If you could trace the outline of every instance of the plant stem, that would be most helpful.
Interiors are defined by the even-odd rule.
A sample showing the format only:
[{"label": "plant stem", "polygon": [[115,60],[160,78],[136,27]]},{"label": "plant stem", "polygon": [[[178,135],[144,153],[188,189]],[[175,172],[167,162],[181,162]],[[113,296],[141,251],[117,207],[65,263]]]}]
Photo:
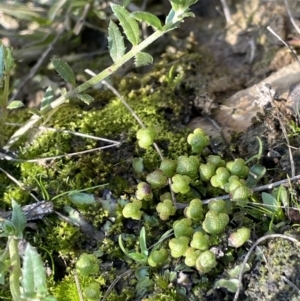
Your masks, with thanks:
[{"label": "plant stem", "polygon": [[139,45],[133,46],[131,50],[123,56],[120,60],[104,70],[100,73],[84,83],[74,89],[63,95],[54,101],[48,106],[41,110],[41,116],[33,115],[25,125],[14,133],[12,137],[9,140],[4,149],[9,149],[12,145],[19,140],[21,136],[25,134],[29,129],[39,122],[44,115],[63,104],[71,97],[73,97],[100,82],[110,75],[114,73],[123,65],[141,51],[174,27],[170,28],[170,25],[165,25],[161,31],[157,31],[155,32],[145,40],[140,43]]},{"label": "plant stem", "polygon": [[20,258],[18,250],[18,240],[13,237],[14,236],[9,236],[8,240],[8,244],[10,257],[10,265],[11,263],[10,270],[10,275],[9,280],[11,293],[14,301],[18,301],[21,300],[20,284],[21,272],[20,262]]},{"label": "plant stem", "polygon": [[[7,118],[7,110],[9,91],[9,79],[10,79],[9,75],[5,75],[4,78],[4,86],[2,96],[0,100],[0,128],[3,129],[5,122]],[[0,147],[2,147],[5,143],[5,138],[4,131],[2,131],[2,132],[0,135]]]}]

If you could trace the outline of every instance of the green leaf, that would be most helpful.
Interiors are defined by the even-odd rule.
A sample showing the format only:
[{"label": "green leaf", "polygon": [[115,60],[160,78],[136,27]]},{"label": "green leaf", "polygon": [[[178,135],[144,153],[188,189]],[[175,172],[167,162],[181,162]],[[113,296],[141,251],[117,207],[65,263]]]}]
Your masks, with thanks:
[{"label": "green leaf", "polygon": [[72,69],[67,62],[63,61],[60,59],[52,59],[52,63],[54,67],[60,76],[67,82],[73,85],[74,87],[76,84],[76,82],[74,73]]},{"label": "green leaf", "polygon": [[39,300],[47,296],[47,287],[46,272],[42,261],[40,256],[35,249],[28,243],[24,254],[22,274],[22,278],[21,282],[23,287],[22,298],[39,298]]},{"label": "green leaf", "polygon": [[89,194],[85,193],[76,192],[74,193],[70,193],[68,196],[72,203],[78,205],[95,205],[96,203],[95,198],[93,194]]},{"label": "green leaf", "polygon": [[24,105],[22,101],[15,100],[11,102],[7,107],[7,109],[14,110],[12,109],[17,109],[23,107]]},{"label": "green leaf", "polygon": [[145,278],[149,278],[149,267],[143,267],[136,269],[135,274],[135,278],[136,276],[137,280],[141,280]]},{"label": "green leaf", "polygon": [[198,1],[199,0],[170,0],[172,8],[176,11],[176,12],[180,10],[182,11],[186,11],[189,7],[190,6]]},{"label": "green leaf", "polygon": [[46,91],[41,102],[40,109],[41,111],[51,104],[53,101],[54,99],[55,101],[55,96],[51,87],[52,86],[49,86]]},{"label": "green leaf", "polygon": [[185,19],[183,18],[191,17],[195,17],[195,14],[192,12],[187,12],[181,15],[181,20]]},{"label": "green leaf", "polygon": [[122,235],[119,235],[118,242],[121,249],[126,256],[142,264],[146,264],[148,259],[147,256],[144,255],[140,253],[133,252],[131,253],[127,252],[123,245],[122,239]]},{"label": "green leaf", "polygon": [[21,207],[16,201],[12,200],[12,216],[11,221],[15,227],[16,228],[16,232],[14,235],[15,237],[19,239],[23,237],[23,232],[25,228],[26,224],[26,218],[24,213]]},{"label": "green leaf", "polygon": [[140,42],[140,31],[137,23],[134,18],[131,17],[129,11],[127,10],[123,7],[119,5],[111,3],[111,7],[114,13],[118,19],[122,27],[127,38],[131,43],[131,44],[135,46],[136,45]]},{"label": "green leaf", "polygon": [[278,204],[276,199],[271,195],[267,193],[263,192],[262,193],[262,199],[264,204],[267,205],[267,209],[273,212],[277,212],[278,210]]},{"label": "green leaf", "polygon": [[168,238],[173,231],[173,229],[169,229],[171,230],[166,231],[154,245],[154,248],[153,246],[152,252],[153,252],[158,249],[163,241]]},{"label": "green leaf", "polygon": [[[242,264],[240,264],[227,271],[230,277],[233,278],[238,278],[242,268]],[[250,270],[250,265],[248,264],[247,263],[244,267],[244,272],[246,272]]]},{"label": "green leaf", "polygon": [[89,105],[94,101],[94,98],[91,96],[87,94],[79,94],[77,95],[75,96],[86,104]]},{"label": "green leaf", "polygon": [[239,280],[237,279],[229,279],[231,280],[224,279],[220,279],[215,283],[214,288],[224,288],[230,292],[235,293],[237,291],[239,283]]},{"label": "green leaf", "polygon": [[[16,3],[21,1],[17,1],[9,3],[8,2],[0,1],[0,10],[3,14],[7,14],[14,17],[19,20],[27,20],[32,22],[33,20],[37,20],[41,19],[40,16],[42,15],[42,12],[39,13],[37,9],[34,9],[34,6],[30,6],[23,4]],[[42,19],[42,20],[46,20],[44,19]]]},{"label": "green leaf", "polygon": [[174,9],[171,9],[166,18],[165,23],[165,24],[169,24],[172,23],[173,18],[174,20],[175,13]]},{"label": "green leaf", "polygon": [[49,9],[48,16],[49,20],[53,21],[55,18],[59,13],[59,11],[64,5],[67,1],[68,0],[56,0],[56,2],[52,3]]},{"label": "green leaf", "polygon": [[14,61],[13,55],[12,53],[13,51],[11,47],[5,47],[4,52],[5,56],[4,63],[4,67],[7,74],[11,74],[10,73],[14,67],[15,66]]},{"label": "green leaf", "polygon": [[135,55],[135,62],[134,62],[136,67],[139,67],[151,64],[153,63],[153,57],[149,54],[145,52],[140,52]]},{"label": "green leaf", "polygon": [[36,108],[30,108],[29,110],[28,108],[28,113],[29,113],[33,115],[42,116],[40,111]]},{"label": "green leaf", "polygon": [[124,254],[129,257],[129,251],[128,253],[124,247],[122,239],[122,235],[119,235],[118,240],[119,245]]},{"label": "green leaf", "polygon": [[124,39],[117,25],[112,21],[111,20],[108,29],[108,46],[110,55],[113,61],[113,62],[117,62],[125,53],[125,50]]},{"label": "green leaf", "polygon": [[256,164],[250,167],[249,174],[246,182],[248,187],[251,188],[255,186],[261,178],[265,175],[266,171],[266,168],[260,164]]},{"label": "green leaf", "polygon": [[144,255],[140,253],[134,252],[130,253],[128,255],[129,259],[130,258],[138,262],[138,263],[145,264],[147,263],[147,258],[148,260],[147,256]]},{"label": "green leaf", "polygon": [[0,237],[4,237],[13,236],[16,232],[16,228],[12,222],[8,220],[2,219],[0,219],[0,228],[1,228],[3,232],[0,235]]},{"label": "green leaf", "polygon": [[289,206],[289,196],[286,189],[283,185],[281,185],[279,186],[279,190],[278,192],[279,198],[283,206],[286,208]]},{"label": "green leaf", "polygon": [[145,227],[142,227],[141,231],[140,232],[140,243],[141,253],[145,256],[147,257],[148,255],[148,251],[146,243],[146,234]]},{"label": "green leaf", "polygon": [[143,12],[138,11],[131,13],[131,15],[132,17],[140,22],[144,22],[148,25],[153,27],[156,30],[161,30],[162,28],[161,22],[158,17],[157,17],[153,14],[147,12]]}]

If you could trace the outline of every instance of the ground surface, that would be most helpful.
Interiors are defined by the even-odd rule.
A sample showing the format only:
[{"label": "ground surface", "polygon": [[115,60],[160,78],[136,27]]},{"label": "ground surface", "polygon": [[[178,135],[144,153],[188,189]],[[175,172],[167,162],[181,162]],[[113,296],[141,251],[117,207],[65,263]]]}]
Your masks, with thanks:
[{"label": "ground surface", "polygon": [[[284,128],[290,133],[290,124],[297,121],[295,107],[300,98],[289,90],[292,84],[300,81],[300,68],[288,50],[265,28],[269,26],[297,51],[299,46],[299,35],[292,25],[283,1],[228,1],[231,21],[226,22],[221,3],[216,0],[207,1],[202,0],[193,7],[196,17],[188,19],[176,30],[149,47],[149,51],[154,57],[154,65],[135,70],[132,64],[127,64],[111,78],[117,89],[126,96],[138,113],[149,123],[157,118],[156,123],[160,125],[164,136],[159,138],[159,146],[169,154],[178,155],[176,146],[181,145],[184,155],[187,151],[181,137],[185,137],[188,129],[203,128],[211,138],[213,153],[247,159],[257,154],[259,146],[256,136],[263,142],[262,156],[265,166],[270,170],[261,184],[266,184],[297,175],[300,171],[297,130],[287,139]],[[95,89],[90,91],[97,101],[89,107],[76,103],[72,108],[64,107],[49,124],[76,131],[80,129],[88,133],[123,142],[122,147],[103,152],[96,158],[91,155],[81,156],[75,160],[68,158],[58,162],[52,161],[32,167],[27,165],[16,171],[6,162],[3,167],[8,167],[41,198],[41,194],[31,174],[45,178],[46,186],[51,197],[67,189],[81,189],[76,184],[91,186],[110,182],[109,191],[96,190],[95,195],[108,200],[113,191],[112,201],[120,201],[122,195],[134,194],[134,187],[140,178],[132,171],[131,162],[135,156],[145,156],[146,166],[150,169],[159,161],[156,154],[141,151],[136,145],[134,134],[138,127],[132,119],[125,116],[125,111],[116,101],[112,103],[112,94]],[[64,289],[71,291],[68,276],[68,266],[74,265],[74,258],[84,251],[93,252],[101,245],[107,253],[101,258],[102,277],[107,281],[101,290],[106,291],[112,280],[125,271],[137,267],[129,263],[116,251],[117,233],[124,230],[129,235],[138,235],[142,223],[133,220],[121,221],[121,226],[116,222],[108,225],[105,221],[107,216],[98,208],[93,211],[83,210],[87,223],[79,229],[61,221],[50,220],[50,230],[41,230],[42,235],[37,235],[37,243],[44,244],[46,239],[55,241],[58,245],[50,246],[56,267],[56,281],[64,283],[55,291],[61,294]],[[79,35],[63,35],[38,71],[20,90],[17,96],[29,107],[37,106],[44,94],[45,88],[50,84],[57,89],[66,84],[46,65],[51,55],[62,56],[73,67],[79,82],[89,79],[83,71],[86,67],[97,73],[110,64],[106,48],[106,21],[91,18],[86,21],[95,26],[86,26]],[[245,277],[245,290],[243,298],[247,300],[300,300],[296,289],[299,285],[299,251],[291,243],[282,241],[277,244],[273,241],[265,245],[252,256],[252,269]],[[201,278],[192,271],[187,271],[183,287],[185,292],[177,298],[197,298],[194,300],[233,300],[233,293],[223,288],[216,289],[213,285],[218,279],[227,277],[229,269],[240,263],[251,243],[240,252],[233,252],[234,260],[222,260],[222,267],[218,267],[219,274]],[[4,28],[0,34],[14,46],[17,60],[16,79],[22,80],[43,53],[38,47],[27,52],[22,48],[24,41],[18,37],[18,29]],[[65,137],[63,141],[54,136],[38,142],[32,149],[29,142],[20,151],[21,155],[33,158],[59,151],[72,152],[80,149],[85,142],[79,139]],[[233,217],[230,231],[243,220],[247,220],[253,229],[252,242],[263,235],[259,228],[271,223],[268,214],[256,219],[240,211]],[[289,227],[299,222],[298,208],[284,210],[284,218],[269,230],[282,233],[289,229],[291,235],[298,236],[297,227],[292,232]],[[128,276],[116,285],[116,294],[122,294],[122,300],[134,300],[130,291],[132,278]],[[153,1],[148,4],[148,10],[162,18],[169,10],[167,1]],[[184,74],[180,82],[171,93],[165,79],[172,65],[176,65],[174,77]],[[7,195],[13,195],[14,190],[6,180],[7,190],[1,188],[2,197],[8,207]],[[151,239],[159,236],[171,226],[164,223],[161,228],[154,228]],[[300,4],[290,3],[293,16],[297,21],[300,17]],[[60,213],[66,199],[55,202],[55,207]],[[28,239],[34,240],[36,225],[29,229]],[[173,266],[162,271],[166,274],[173,271],[178,262],[172,262]],[[114,238],[106,234],[106,228],[113,227]],[[136,248],[133,237],[128,237],[129,245]],[[224,246],[224,236],[218,243],[219,250]],[[169,299],[161,297],[152,300],[177,300],[168,295]],[[298,200],[297,186],[294,186],[296,195],[293,199]],[[294,147],[289,155],[288,143]],[[176,286],[179,282],[179,276],[172,283]],[[141,104],[137,102],[138,97],[144,98]],[[115,269],[114,274],[109,276],[110,269]],[[6,24],[13,24],[11,18]],[[198,291],[191,290],[198,285]],[[96,146],[91,142],[88,147]],[[41,222],[42,229],[46,225]],[[50,260],[45,254],[44,259]]]}]

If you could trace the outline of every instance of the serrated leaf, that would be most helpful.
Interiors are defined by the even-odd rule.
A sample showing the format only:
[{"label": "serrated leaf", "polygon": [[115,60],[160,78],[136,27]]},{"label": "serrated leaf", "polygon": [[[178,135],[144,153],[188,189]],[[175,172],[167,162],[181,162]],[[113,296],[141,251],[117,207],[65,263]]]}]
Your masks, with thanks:
[{"label": "serrated leaf", "polygon": [[8,220],[2,219],[0,221],[0,227],[2,230],[4,232],[0,234],[0,237],[4,237],[13,236],[16,232],[16,228],[12,222]]},{"label": "serrated leaf", "polygon": [[24,213],[21,207],[16,201],[12,200],[12,216],[11,221],[15,227],[16,229],[14,236],[18,238],[22,238],[23,236],[23,230],[25,229],[26,223],[26,218]]},{"label": "serrated leaf", "polygon": [[113,62],[117,62],[125,53],[125,50],[124,39],[117,25],[112,21],[111,20],[108,29],[108,46],[110,55],[113,61]]},{"label": "serrated leaf", "polygon": [[17,109],[23,107],[24,105],[22,101],[15,100],[11,102],[7,107],[7,109],[14,110],[12,109]]},{"label": "serrated leaf", "polygon": [[153,14],[147,12],[143,12],[138,11],[131,13],[131,16],[140,22],[144,22],[148,25],[153,27],[156,30],[161,30],[162,28],[161,22],[158,17],[157,17]]},{"label": "serrated leaf", "polygon": [[86,104],[89,105],[94,101],[94,98],[91,96],[87,94],[79,94],[77,95],[75,96]]},{"label": "serrated leaf", "polygon": [[74,73],[72,69],[67,62],[64,61],[60,59],[52,59],[52,63],[54,67],[60,76],[67,82],[73,85],[74,87],[76,84],[76,82]]},{"label": "serrated leaf", "polygon": [[28,298],[39,297],[39,299],[46,297],[47,293],[46,271],[44,267],[40,256],[34,248],[28,243],[25,250],[23,262],[22,277],[22,281],[21,279],[23,289],[22,298]]},{"label": "serrated leaf", "polygon": [[153,63],[153,57],[149,54],[145,52],[140,52],[135,55],[135,61],[134,63],[136,67],[139,67],[151,64]]},{"label": "serrated leaf", "polygon": [[137,45],[140,41],[140,31],[138,25],[138,24],[134,18],[130,16],[130,12],[123,7],[119,5],[111,3],[111,7],[114,13],[118,19],[122,27],[127,38],[131,43],[133,45]]},{"label": "serrated leaf", "polygon": [[46,107],[50,105],[55,98],[53,91],[51,87],[52,86],[49,86],[46,91],[41,102],[40,109],[41,111]]}]

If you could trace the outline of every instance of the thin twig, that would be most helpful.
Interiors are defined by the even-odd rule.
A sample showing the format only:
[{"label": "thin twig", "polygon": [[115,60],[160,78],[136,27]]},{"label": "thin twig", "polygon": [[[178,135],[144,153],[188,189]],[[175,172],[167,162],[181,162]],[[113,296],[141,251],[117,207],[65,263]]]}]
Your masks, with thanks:
[{"label": "thin twig", "polygon": [[76,270],[76,269],[73,270],[75,282],[76,286],[80,301],[84,301],[84,299],[82,291],[78,277]]},{"label": "thin twig", "polygon": [[22,89],[31,78],[35,75],[37,71],[43,63],[46,58],[50,52],[54,47],[58,40],[61,36],[64,31],[64,26],[60,25],[58,27],[58,31],[54,39],[44,52],[43,52],[38,60],[35,65],[31,68],[29,73],[20,83],[16,89],[12,94],[10,98],[9,102],[13,101]]},{"label": "thin twig", "polygon": [[91,5],[92,4],[88,3],[84,6],[84,9],[81,16],[80,17],[77,22],[73,30],[73,32],[75,35],[79,35],[80,31],[81,33],[82,27],[83,29],[84,22],[88,13],[90,9]]},{"label": "thin twig", "polygon": [[275,33],[273,29],[269,26],[266,28],[276,37],[290,50],[293,56],[298,63],[300,67],[300,61],[295,51],[282,39],[281,38],[278,34]]},{"label": "thin twig", "polygon": [[270,235],[266,235],[258,239],[249,250],[246,255],[242,264],[239,276],[238,283],[238,288],[235,294],[233,301],[237,301],[242,287],[242,279],[246,263],[247,263],[251,254],[256,247],[258,245],[262,242],[269,239],[276,238],[280,238],[287,239],[295,243],[299,248],[300,244],[300,243],[296,238],[289,236],[281,234],[268,234]]},{"label": "thin twig", "polygon": [[289,7],[288,2],[287,0],[284,0],[287,11],[291,22],[294,27],[298,33],[299,35],[300,33],[300,29],[295,21],[294,17],[293,17]]},{"label": "thin twig", "polygon": [[[283,123],[280,118],[279,114],[281,114],[277,108],[276,113],[276,118],[279,122],[281,129],[286,141],[288,146],[290,145],[290,144],[286,129],[285,128]],[[288,147],[289,156],[291,168],[291,174],[292,178],[295,177],[295,166],[292,151],[290,147]]]},{"label": "thin twig", "polygon": [[4,154],[0,152],[0,159],[4,159],[9,161],[18,162],[25,162],[32,163],[46,161],[58,159],[66,157],[79,156],[77,155],[89,153],[113,147],[119,145],[119,143],[115,144],[109,145],[108,146],[104,146],[87,150],[77,152],[54,156],[42,158],[28,159],[20,159],[14,158],[8,155]]},{"label": "thin twig", "polygon": [[226,22],[228,25],[231,21],[231,16],[229,8],[227,4],[226,0],[221,0],[221,3],[223,7],[224,16],[225,16]]},{"label": "thin twig", "polygon": [[286,277],[285,276],[281,276],[280,278],[287,283],[296,291],[297,291],[298,295],[300,295],[300,289],[292,282]]},{"label": "thin twig", "polygon": [[[3,159],[16,162],[29,162],[31,163],[57,159],[65,157],[70,157],[88,153],[100,150],[106,149],[111,147],[118,146],[122,143],[114,140],[103,138],[95,136],[67,130],[57,129],[49,127],[42,126],[38,126],[40,127],[36,127],[39,129],[58,132],[71,134],[72,135],[96,140],[101,141],[112,143],[111,145],[99,147],[87,150],[71,153],[60,155],[50,157],[31,159],[25,160],[27,159],[20,159],[14,158],[6,154],[0,152],[0,159]],[[13,123],[6,123],[7,125],[18,126],[23,126],[18,124]]]},{"label": "thin twig", "polygon": [[108,288],[103,297],[101,301],[105,301],[108,295],[109,295],[113,288],[119,280],[133,272],[134,271],[130,269],[126,271],[117,277],[111,284]]},{"label": "thin twig", "polygon": [[[25,190],[24,184],[23,184],[16,179],[6,171],[0,167],[0,171],[1,171],[12,181],[23,190],[26,191],[26,188]],[[39,201],[35,196],[35,195],[30,192],[29,191],[30,196],[37,202],[39,202]]]},{"label": "thin twig", "polygon": [[[255,192],[259,192],[272,189],[275,187],[286,184],[289,184],[289,181],[295,181],[300,180],[300,175],[296,175],[298,176],[293,177],[288,180],[286,180],[288,179],[279,181],[269,184],[260,186],[252,189],[254,193]],[[214,200],[225,200],[230,199],[230,195],[228,194],[225,195],[216,197],[208,199],[202,201],[203,204],[207,204]],[[178,209],[182,209],[188,206],[190,204],[177,203],[176,205]]]},{"label": "thin twig", "polygon": [[[30,221],[40,219],[42,219],[47,215],[54,213],[54,206],[52,202],[48,201],[38,201],[38,202],[21,207],[24,214],[26,218],[26,221]],[[0,211],[0,218],[2,218],[10,220],[12,216],[12,212],[11,210],[9,211]]]}]

